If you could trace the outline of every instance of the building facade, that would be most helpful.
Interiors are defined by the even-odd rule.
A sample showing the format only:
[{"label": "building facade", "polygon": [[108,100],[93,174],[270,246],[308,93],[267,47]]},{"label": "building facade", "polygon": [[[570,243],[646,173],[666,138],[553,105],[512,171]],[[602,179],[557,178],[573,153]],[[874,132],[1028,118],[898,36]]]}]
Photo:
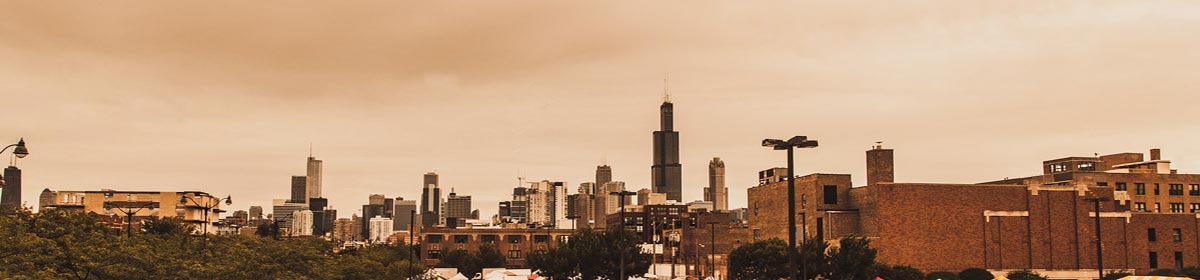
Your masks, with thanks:
[{"label": "building facade", "polygon": [[393,222],[391,218],[377,217],[369,218],[369,233],[367,242],[372,243],[386,243],[388,238],[393,234]]},{"label": "building facade", "polygon": [[314,235],[314,212],[310,210],[297,210],[291,215],[292,219],[291,236],[310,236]]},{"label": "building facade", "polygon": [[307,176],[291,176],[291,195],[289,201],[299,203],[307,203],[308,194],[307,181]]},{"label": "building facade", "polygon": [[479,247],[485,245],[494,246],[506,256],[506,268],[528,268],[527,258],[530,252],[545,250],[557,245],[560,240],[572,234],[573,230],[561,229],[503,228],[465,228],[456,229],[434,228],[417,233],[420,239],[421,260],[425,265],[432,266],[439,263],[442,255],[454,250],[464,250],[473,254],[478,251]]},{"label": "building facade", "polygon": [[[84,213],[94,213],[101,216],[125,216],[120,210],[141,209],[134,212],[133,217],[133,225],[139,225],[141,220],[153,216],[163,218],[169,217],[181,219],[184,223],[194,228],[196,232],[203,232],[205,224],[211,224],[219,220],[219,216],[222,212],[218,198],[204,192],[194,191],[179,192],[163,191],[120,191],[110,190],[86,191],[53,191],[45,188],[40,197],[39,211],[55,210],[76,211]],[[218,229],[214,226],[210,226],[206,228],[210,234],[216,234]],[[195,204],[205,205],[215,205],[211,212]],[[122,218],[116,223],[125,223],[126,219]],[[182,198],[187,203],[181,203]]]},{"label": "building facade", "polygon": [[22,207],[21,193],[22,189],[21,170],[14,166],[9,166],[3,170],[3,178],[0,192],[0,207]]},{"label": "building facade", "polygon": [[673,106],[667,94],[660,108],[660,131],[653,131],[653,163],[651,167],[651,178],[653,190],[658,193],[666,193],[668,200],[682,201],[682,179],[681,165],[679,161],[679,133],[673,130]]},{"label": "building facade", "polygon": [[709,178],[708,187],[704,189],[704,200],[713,202],[714,211],[728,211],[728,190],[725,184],[725,165],[723,161],[719,158],[714,158],[709,162],[708,171]]},{"label": "building facade", "polygon": [[438,220],[441,215],[441,194],[439,186],[439,177],[437,173],[430,172],[423,175],[423,188],[421,200],[421,208],[420,213],[422,216],[422,222],[423,226],[428,227],[438,224]]},{"label": "building facade", "polygon": [[306,180],[307,198],[315,198],[323,196],[322,182],[323,162],[314,158],[310,155],[307,159],[306,170],[306,174],[305,178]]},{"label": "building facade", "polygon": [[412,200],[405,200],[398,196],[394,201],[395,205],[393,218],[394,222],[393,230],[409,230],[410,225],[415,221],[417,206],[416,201]]}]

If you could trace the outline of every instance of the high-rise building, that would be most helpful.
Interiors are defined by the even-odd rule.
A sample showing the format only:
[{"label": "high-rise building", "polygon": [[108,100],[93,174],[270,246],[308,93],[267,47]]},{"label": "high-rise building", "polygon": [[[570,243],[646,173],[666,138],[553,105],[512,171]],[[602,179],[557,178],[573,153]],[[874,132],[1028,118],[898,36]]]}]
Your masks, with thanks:
[{"label": "high-rise building", "polygon": [[379,217],[369,218],[368,241],[371,243],[385,243],[387,239],[393,232],[393,221],[389,218]]},{"label": "high-rise building", "polygon": [[709,164],[709,185],[704,192],[704,200],[713,202],[714,211],[728,211],[728,190],[725,184],[725,163],[718,157],[714,157]]},{"label": "high-rise building", "polygon": [[467,219],[471,218],[471,212],[472,208],[471,201],[471,196],[459,196],[452,190],[447,199],[445,210],[446,214],[445,215],[446,218]]},{"label": "high-rise building", "polygon": [[282,228],[287,228],[291,229],[293,226],[293,218],[292,216],[295,211],[308,209],[308,205],[304,203],[291,202],[290,200],[280,199],[273,200],[272,218],[279,221],[279,226]]},{"label": "high-rise building", "polygon": [[612,168],[606,164],[604,165],[597,166],[596,171],[596,178],[594,183],[593,188],[589,193],[595,193],[595,187],[601,187],[606,183],[612,181]]},{"label": "high-rise building", "polygon": [[567,195],[568,191],[565,182],[550,182],[548,196],[548,202],[550,203],[548,216],[552,225],[557,226],[571,222],[566,219],[567,213]]},{"label": "high-rise building", "polygon": [[404,231],[409,230],[409,225],[414,222],[415,216],[415,212],[417,208],[416,201],[412,200],[405,200],[401,197],[397,197],[394,201],[393,212],[394,210],[393,219],[394,223],[393,230]]},{"label": "high-rise building", "polygon": [[596,204],[595,214],[593,219],[596,221],[596,225],[605,226],[608,215],[618,212],[622,204],[627,205],[632,204],[633,197],[626,196],[623,203],[618,195],[613,195],[612,192],[618,192],[625,191],[625,183],[621,181],[612,181],[604,184],[599,190],[595,196]]},{"label": "high-rise building", "polygon": [[345,218],[336,219],[333,223],[333,229],[330,238],[336,241],[355,241],[359,240],[360,233],[357,229],[358,227],[356,222],[357,216],[355,219]]},{"label": "high-rise building", "polygon": [[424,174],[423,189],[421,200],[421,204],[422,224],[427,227],[437,224],[439,218],[442,214],[440,205],[441,201],[441,195],[439,185],[439,178],[438,174],[431,172]]},{"label": "high-rise building", "polygon": [[291,191],[290,202],[301,203],[307,203],[307,196],[308,192],[307,185],[307,176],[291,176]]},{"label": "high-rise building", "polygon": [[528,219],[527,223],[547,225],[552,223],[550,212],[551,205],[548,194],[549,193],[550,185],[548,181],[540,181],[538,182],[531,182],[528,191]]},{"label": "high-rise building", "polygon": [[291,236],[312,236],[314,227],[314,218],[313,211],[309,210],[296,210],[291,215],[292,219]]},{"label": "high-rise building", "polygon": [[[322,212],[321,210],[322,215],[320,217],[321,221],[321,228],[314,229],[314,234],[317,235],[323,236],[333,230],[334,221],[338,220],[337,215],[337,210],[330,206],[327,206]],[[313,218],[316,218],[315,214]]]},{"label": "high-rise building", "polygon": [[653,132],[653,161],[651,179],[654,192],[667,194],[667,200],[682,201],[681,166],[679,162],[679,133],[673,130],[673,104],[670,100],[669,92],[664,91],[664,101],[660,107],[660,120],[661,130]]},{"label": "high-rise building", "polygon": [[648,189],[642,189],[637,192],[637,205],[662,205],[667,203],[666,195],[662,193],[655,193]]},{"label": "high-rise building", "polygon": [[329,226],[325,224],[325,211],[328,205],[328,200],[325,198],[309,198],[309,209],[312,213],[313,216],[312,221],[312,231],[311,235],[315,235],[319,236],[324,234]]},{"label": "high-rise building", "polygon": [[384,207],[383,212],[385,217],[395,218],[394,217],[395,213],[394,209],[395,205],[395,200],[391,198],[384,198],[383,203]]},{"label": "high-rise building", "polygon": [[310,155],[307,160],[306,189],[307,187],[307,198],[311,198],[322,197],[322,161],[316,159]]},{"label": "high-rise building", "polygon": [[370,194],[368,200],[368,204],[371,205],[384,205],[385,203],[385,196],[381,194]]},{"label": "high-rise building", "polygon": [[14,166],[10,166],[5,168],[3,174],[4,184],[2,192],[0,192],[0,206],[9,207],[22,207],[21,200],[21,170]]},{"label": "high-rise building", "polygon": [[262,206],[250,206],[248,212],[248,220],[258,220],[263,219],[263,210]]},{"label": "high-rise building", "polygon": [[370,236],[370,227],[369,223],[371,218],[390,218],[390,216],[386,216],[384,210],[385,196],[381,194],[371,194],[369,197],[369,203],[363,206],[362,212],[363,214],[363,218],[360,222],[362,223],[361,228],[362,232],[362,236]]}]

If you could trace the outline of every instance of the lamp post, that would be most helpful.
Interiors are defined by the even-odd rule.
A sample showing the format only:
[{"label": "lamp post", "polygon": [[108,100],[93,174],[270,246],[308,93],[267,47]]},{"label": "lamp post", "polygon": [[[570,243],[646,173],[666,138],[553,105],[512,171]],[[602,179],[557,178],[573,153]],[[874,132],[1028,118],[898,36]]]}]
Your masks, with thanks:
[{"label": "lamp post", "polygon": [[[610,195],[617,195],[619,200],[618,201],[619,205],[621,205],[620,212],[620,222],[619,229],[622,233],[626,230],[625,227],[626,222],[625,219],[625,197],[635,195],[637,194],[634,192],[622,190],[623,191],[611,192]],[[621,280],[625,280],[629,278],[627,278],[625,272],[625,252],[619,250],[620,278]]]},{"label": "lamp post", "polygon": [[709,261],[710,275],[711,277],[716,278],[715,269],[715,250],[716,246],[715,239],[715,229],[716,225],[720,223],[719,221],[711,221],[707,223],[711,226],[710,235],[710,263]]},{"label": "lamp post", "polygon": [[206,246],[208,233],[207,229],[209,222],[208,218],[208,213],[214,211],[222,201],[227,205],[231,205],[231,196],[227,196],[226,198],[217,198],[196,200],[195,197],[200,196],[205,193],[199,192],[191,192],[192,196],[188,196],[189,193],[181,193],[180,204],[195,206],[204,210],[202,214],[203,224],[203,228],[204,246]]},{"label": "lamp post", "polygon": [[794,169],[794,148],[814,148],[818,146],[817,140],[810,140],[805,136],[795,136],[786,141],[775,139],[763,139],[762,146],[767,147],[771,147],[775,150],[787,150],[787,159],[788,201],[788,240],[790,249],[788,252],[788,268],[790,279],[797,280],[796,269],[796,258],[795,254],[796,246],[795,196]]},{"label": "lamp post", "polygon": [[1094,198],[1085,198],[1084,201],[1094,203],[1096,239],[1095,239],[1097,263],[1097,269],[1099,273],[1099,279],[1103,279],[1104,275],[1103,269],[1102,246],[1100,211],[1100,203],[1111,200],[1107,197],[1098,197]]},{"label": "lamp post", "polygon": [[[11,154],[15,155],[18,158],[23,158],[28,155],[28,151],[25,144],[25,143],[22,137],[17,143],[8,145],[1,149],[0,150],[0,155],[10,147],[15,147]],[[6,185],[3,177],[0,173],[0,186]],[[17,206],[20,206],[18,201]]]},{"label": "lamp post", "polygon": [[105,210],[110,210],[117,209],[117,211],[126,215],[126,229],[127,237],[131,237],[132,216],[134,215],[143,209],[152,209],[158,207],[158,203],[152,202],[140,202],[142,203],[133,202],[132,194],[127,194],[127,198],[124,202],[122,206],[115,206],[115,202],[110,201],[114,194],[113,192],[105,192],[104,195],[105,199],[104,206]]},{"label": "lamp post", "polygon": [[412,274],[414,269],[414,262],[416,262],[416,253],[419,249],[415,243],[415,230],[414,232],[415,224],[415,209],[410,209],[410,217],[409,232],[410,236],[408,245],[410,256],[408,273]]}]

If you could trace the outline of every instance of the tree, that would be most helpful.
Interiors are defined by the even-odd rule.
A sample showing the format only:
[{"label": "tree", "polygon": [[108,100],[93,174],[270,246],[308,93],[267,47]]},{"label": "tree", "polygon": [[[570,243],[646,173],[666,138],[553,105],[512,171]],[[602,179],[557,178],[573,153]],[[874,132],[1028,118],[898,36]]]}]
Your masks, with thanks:
[{"label": "tree", "polygon": [[458,272],[467,276],[472,276],[481,272],[482,268],[481,264],[482,262],[477,255],[469,253],[465,250],[458,249],[449,252],[441,256],[440,261],[435,267],[452,268],[457,268]]},{"label": "tree", "polygon": [[729,279],[778,279],[788,277],[787,264],[788,244],[781,239],[773,238],[772,239],[752,242],[738,247],[731,252],[729,258]]},{"label": "tree", "polygon": [[497,247],[491,244],[485,244],[480,246],[476,252],[476,256],[480,259],[480,264],[481,268],[502,268],[506,265],[505,255],[499,251]]},{"label": "tree", "polygon": [[170,235],[183,235],[192,233],[194,229],[193,226],[187,225],[184,223],[182,219],[170,217],[161,218],[157,216],[151,216],[142,222],[142,232],[151,234]]},{"label": "tree", "polygon": [[956,274],[951,272],[941,271],[933,272],[926,275],[926,280],[960,280],[960,277]]},{"label": "tree", "polygon": [[875,261],[877,251],[869,246],[869,241],[865,237],[855,236],[845,236],[839,242],[839,246],[828,249],[829,263],[829,269],[826,274],[828,279],[843,280],[869,280],[869,275],[868,270]]},{"label": "tree", "polygon": [[280,228],[277,223],[273,222],[268,223],[263,223],[259,224],[256,228],[255,235],[262,237],[270,237],[278,239],[280,232]]},{"label": "tree", "polygon": [[995,278],[993,274],[986,270],[978,268],[969,268],[959,272],[958,276],[960,280],[991,280]]},{"label": "tree", "polygon": [[910,266],[897,265],[892,267],[891,266],[892,278],[883,278],[889,280],[925,280],[926,275],[919,270]]},{"label": "tree", "polygon": [[651,256],[642,252],[639,247],[640,240],[634,233],[623,230],[612,230],[601,232],[586,229],[578,231],[569,238],[569,242],[542,252],[538,252],[530,255],[530,264],[533,269],[538,270],[541,274],[550,276],[557,279],[579,276],[583,279],[619,279],[621,268],[620,260],[624,258],[624,271],[627,276],[642,275],[648,270],[651,263]]},{"label": "tree", "polygon": [[819,275],[827,275],[829,268],[828,257],[826,254],[829,244],[822,240],[815,238],[805,238],[798,246],[798,267],[795,269],[800,270],[797,275],[806,276],[810,279],[814,278]]},{"label": "tree", "polygon": [[1007,279],[1012,280],[1048,280],[1045,277],[1035,272],[1027,270],[1020,270],[1018,271],[1011,271],[1005,275]]}]

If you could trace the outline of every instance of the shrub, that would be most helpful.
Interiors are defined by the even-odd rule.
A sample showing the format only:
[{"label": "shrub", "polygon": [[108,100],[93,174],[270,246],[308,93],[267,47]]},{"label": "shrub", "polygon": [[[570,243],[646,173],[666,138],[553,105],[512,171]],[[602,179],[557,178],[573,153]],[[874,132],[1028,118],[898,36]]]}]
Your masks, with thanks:
[{"label": "shrub", "polygon": [[959,272],[958,276],[959,280],[991,280],[995,278],[993,274],[986,270],[978,268],[969,268]]}]

